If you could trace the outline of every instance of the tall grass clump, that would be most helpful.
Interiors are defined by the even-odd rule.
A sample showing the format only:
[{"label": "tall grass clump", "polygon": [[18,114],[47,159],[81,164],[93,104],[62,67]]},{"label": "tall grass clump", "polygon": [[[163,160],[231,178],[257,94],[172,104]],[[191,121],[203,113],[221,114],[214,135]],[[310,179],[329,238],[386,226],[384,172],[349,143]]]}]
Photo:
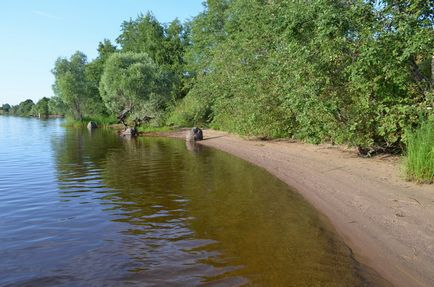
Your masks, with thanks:
[{"label": "tall grass clump", "polygon": [[94,121],[100,127],[107,127],[118,122],[116,118],[117,117],[112,116],[98,115],[94,115],[96,116],[86,117],[82,118],[81,120],[77,120],[70,117],[67,117],[65,122],[62,126],[71,127],[85,127],[90,121]]},{"label": "tall grass clump", "polygon": [[434,121],[431,120],[424,123],[416,130],[407,133],[407,149],[405,163],[405,170],[407,178],[418,182],[432,183],[434,179]]}]

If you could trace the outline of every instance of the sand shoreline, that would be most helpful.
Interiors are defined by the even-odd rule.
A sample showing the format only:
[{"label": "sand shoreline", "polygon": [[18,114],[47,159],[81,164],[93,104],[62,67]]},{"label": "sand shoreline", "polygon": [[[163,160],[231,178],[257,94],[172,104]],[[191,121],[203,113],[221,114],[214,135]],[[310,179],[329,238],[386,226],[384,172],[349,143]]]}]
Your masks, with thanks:
[{"label": "sand shoreline", "polygon": [[[337,232],[353,251],[357,260],[373,269],[395,286],[425,286],[434,286],[434,185],[420,185],[404,181],[400,175],[398,157],[386,156],[368,159],[358,157],[355,150],[329,145],[313,145],[283,141],[266,141],[248,140],[227,133],[210,130],[204,130],[204,140],[200,144],[220,149],[262,167],[297,191],[321,213],[326,216]],[[185,137],[185,131],[157,133],[152,135],[181,138]]]}]

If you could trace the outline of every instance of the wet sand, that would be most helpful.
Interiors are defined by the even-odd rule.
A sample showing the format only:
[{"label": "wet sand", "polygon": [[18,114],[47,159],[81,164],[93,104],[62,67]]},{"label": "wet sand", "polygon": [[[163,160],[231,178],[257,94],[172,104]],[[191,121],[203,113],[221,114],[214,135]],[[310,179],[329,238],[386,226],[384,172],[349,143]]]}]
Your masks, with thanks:
[{"label": "wet sand", "polygon": [[[204,140],[199,143],[225,151],[264,168],[296,190],[320,212],[325,216],[352,250],[357,260],[373,269],[395,286],[407,287],[412,286],[434,286],[434,185],[420,185],[403,180],[400,168],[400,158],[392,156],[380,156],[373,158],[360,158],[354,149],[330,145],[314,145],[285,141],[263,141],[247,139],[219,131],[204,130]],[[180,138],[185,137],[185,131],[177,131],[151,134],[158,136],[166,136]]]}]

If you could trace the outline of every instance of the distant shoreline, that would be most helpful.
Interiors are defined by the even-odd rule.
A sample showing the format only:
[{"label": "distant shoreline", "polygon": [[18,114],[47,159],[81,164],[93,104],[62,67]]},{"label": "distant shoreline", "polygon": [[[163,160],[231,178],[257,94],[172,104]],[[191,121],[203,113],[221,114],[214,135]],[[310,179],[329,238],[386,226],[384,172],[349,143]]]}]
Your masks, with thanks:
[{"label": "distant shoreline", "polygon": [[33,118],[52,119],[61,118],[65,118],[65,116],[63,115],[49,115],[46,117],[40,117],[31,115],[27,116],[11,114],[7,113],[4,113],[0,112],[0,115],[7,116],[20,117],[29,118]]},{"label": "distant shoreline", "polygon": [[[405,181],[401,178],[399,157],[391,156],[376,157],[369,159],[357,157],[357,151],[339,146],[325,145],[314,145],[285,141],[269,141],[247,140],[228,133],[209,130],[204,130],[205,139],[198,144],[216,148],[239,157],[265,169],[297,191],[321,213],[326,216],[338,233],[353,251],[358,261],[372,268],[395,286],[407,287],[430,286],[434,280],[434,247],[433,243],[434,233],[434,185],[420,185]],[[185,130],[180,131],[143,133],[142,136],[159,136],[179,138],[185,138]]]}]

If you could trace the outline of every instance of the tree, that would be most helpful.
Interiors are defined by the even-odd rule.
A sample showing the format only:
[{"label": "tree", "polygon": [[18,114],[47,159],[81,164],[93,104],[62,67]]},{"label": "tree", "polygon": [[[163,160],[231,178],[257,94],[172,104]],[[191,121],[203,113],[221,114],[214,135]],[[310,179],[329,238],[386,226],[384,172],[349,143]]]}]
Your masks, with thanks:
[{"label": "tree", "polygon": [[116,53],[111,55],[107,60],[101,80],[100,87],[100,94],[108,110],[112,113],[119,115],[130,113],[132,120],[139,120],[145,118],[158,118],[163,110],[167,101],[167,93],[164,89],[164,78],[158,67],[150,57],[144,53],[137,53],[128,52],[124,53]]},{"label": "tree", "polygon": [[185,77],[186,71],[184,55],[189,43],[188,41],[189,33],[179,20],[177,19],[169,23],[165,29],[165,37],[163,45],[165,58],[161,68],[168,74],[171,87],[171,91],[172,99],[177,100],[183,98],[188,91],[186,85]]},{"label": "tree", "polygon": [[328,141],[338,143],[346,142],[364,148],[399,149],[405,129],[417,125],[420,116],[426,114],[434,98],[429,79],[434,34],[432,30],[434,3],[426,0],[408,1],[365,1],[361,0],[311,1],[308,6],[301,2],[285,0],[280,1],[248,0],[208,0],[204,11],[191,21],[191,44],[187,52],[189,69],[194,77],[191,89],[176,111],[180,113],[176,119],[189,119],[195,122],[207,122],[217,128],[244,134],[274,137],[293,137],[312,142]]},{"label": "tree", "polygon": [[185,80],[186,70],[185,72],[184,57],[186,48],[189,44],[188,31],[177,18],[167,25],[163,25],[149,12],[145,15],[140,15],[134,20],[126,21],[121,25],[122,33],[116,40],[120,45],[123,52],[147,53],[165,74],[170,85],[170,91],[171,95],[174,100],[184,97],[187,92]]},{"label": "tree", "polygon": [[20,106],[16,105],[12,105],[10,110],[9,113],[13,115],[18,115],[17,110],[18,112],[18,107]]},{"label": "tree", "polygon": [[108,59],[110,55],[118,51],[116,46],[112,44],[110,40],[106,39],[103,40],[103,41],[99,43],[97,50],[98,51],[98,55],[97,59],[99,59],[104,62]]},{"label": "tree", "polygon": [[405,129],[417,126],[421,118],[427,116],[427,106],[432,105],[432,87],[429,80],[430,75],[429,66],[433,52],[432,48],[434,44],[433,21],[434,2],[428,0],[406,1],[386,1],[369,1],[365,4],[370,6],[370,13],[373,17],[362,18],[358,35],[351,49],[353,55],[351,65],[346,69],[349,79],[349,94],[352,100],[348,110],[353,116],[349,117],[348,125],[354,132],[351,141],[363,146],[383,146],[388,148],[401,149]]},{"label": "tree", "polygon": [[108,40],[106,39],[98,44],[98,57],[91,62],[86,64],[85,71],[85,76],[87,85],[88,93],[88,97],[87,112],[92,115],[107,115],[107,110],[103,102],[99,92],[99,87],[104,68],[105,63],[110,55],[117,52],[117,48]]},{"label": "tree", "polygon": [[54,92],[67,106],[73,117],[78,120],[82,120],[85,111],[85,107],[87,99],[88,89],[85,72],[87,61],[87,57],[81,52],[78,51],[71,56],[70,60],[63,58],[58,58],[52,71],[55,77],[55,83],[53,87]]},{"label": "tree", "polygon": [[31,112],[34,105],[34,103],[31,99],[27,99],[19,104],[16,110],[16,114],[22,116],[31,116]]},{"label": "tree", "polygon": [[54,97],[51,97],[48,103],[49,113],[51,115],[64,115],[66,114],[67,108],[66,106],[60,98],[61,97],[56,96],[52,96]]},{"label": "tree", "polygon": [[152,60],[159,65],[163,64],[165,60],[165,55],[163,47],[164,43],[164,29],[152,13],[149,12],[145,15],[140,15],[134,20],[124,21],[121,26],[122,33],[116,40],[120,45],[123,52],[147,53]]},{"label": "tree", "polygon": [[228,17],[226,14],[230,3],[235,1],[225,0],[208,0],[204,2],[204,11],[197,15],[190,24],[191,34],[190,40],[191,42],[186,56],[189,64],[189,69],[191,72],[204,73],[210,70],[209,65],[215,51],[217,51],[217,46],[227,38],[228,34],[225,30],[225,24]]},{"label": "tree", "polygon": [[[170,118],[170,124],[192,125],[209,123],[212,117],[214,96],[215,92],[221,92],[220,88],[225,84],[216,79],[212,81],[209,76],[216,70],[213,66],[214,55],[219,51],[219,45],[225,41],[230,34],[224,29],[228,18],[229,4],[236,1],[224,0],[208,0],[204,2],[204,10],[191,21],[184,25],[184,34],[182,38],[185,52],[183,56],[184,64],[182,95],[182,100],[178,101]],[[226,61],[226,65],[230,66],[230,61]]]},{"label": "tree", "polygon": [[[166,123],[193,125],[199,123],[242,134],[270,137],[291,137],[313,142],[351,143],[362,150],[387,149],[392,152],[401,149],[406,129],[417,127],[423,117],[427,117],[434,103],[433,83],[430,79],[434,65],[432,48],[434,44],[433,21],[434,2],[427,0],[322,0],[305,2],[286,0],[275,1],[261,0],[205,0],[204,11],[183,25],[178,19],[163,25],[150,13],[122,23],[121,33],[117,39],[119,50],[106,39],[98,45],[98,58],[87,64],[84,54],[76,53],[69,60],[59,58],[53,71],[56,77],[54,89],[58,97],[77,118],[91,114],[130,114],[132,120],[146,117],[168,119]],[[19,109],[12,106],[11,111]]]},{"label": "tree", "polygon": [[48,117],[50,113],[49,112],[49,105],[50,99],[45,97],[44,97],[38,101],[34,107],[35,112],[35,116],[42,117]]},{"label": "tree", "polygon": [[11,107],[10,105],[6,103],[7,104],[3,104],[1,108],[5,113],[9,113],[9,112],[11,108]]}]

